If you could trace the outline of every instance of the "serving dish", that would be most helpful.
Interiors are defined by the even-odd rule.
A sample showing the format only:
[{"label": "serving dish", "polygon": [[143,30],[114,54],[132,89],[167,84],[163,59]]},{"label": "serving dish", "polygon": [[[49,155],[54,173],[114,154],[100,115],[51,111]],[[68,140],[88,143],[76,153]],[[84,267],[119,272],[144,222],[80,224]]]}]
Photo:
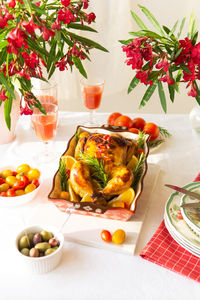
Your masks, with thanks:
[{"label": "serving dish", "polygon": [[[147,171],[147,162],[146,160],[149,152],[148,143],[148,135],[143,135],[143,145],[144,159],[143,164],[141,170],[140,178],[135,189],[135,196],[133,202],[129,208],[110,207],[107,205],[102,205],[101,203],[93,202],[84,202],[80,201],[74,202],[64,199],[60,197],[61,188],[59,168],[54,177],[53,180],[52,188],[48,196],[49,201],[53,202],[57,207],[57,208],[63,212],[65,212],[67,208],[71,207],[75,207],[74,213],[85,215],[118,220],[122,220],[127,221],[135,213],[137,201],[142,193],[143,187],[143,183],[144,177]],[[93,135],[97,134],[105,136],[116,136],[128,143],[134,144],[136,148],[139,138],[138,134],[127,131],[127,128],[112,126],[105,125],[101,127],[90,127],[78,126],[76,132],[69,141],[66,150],[61,157],[61,158],[68,155],[74,157],[77,143],[77,132],[79,135],[84,132],[88,133],[89,135]]]}]

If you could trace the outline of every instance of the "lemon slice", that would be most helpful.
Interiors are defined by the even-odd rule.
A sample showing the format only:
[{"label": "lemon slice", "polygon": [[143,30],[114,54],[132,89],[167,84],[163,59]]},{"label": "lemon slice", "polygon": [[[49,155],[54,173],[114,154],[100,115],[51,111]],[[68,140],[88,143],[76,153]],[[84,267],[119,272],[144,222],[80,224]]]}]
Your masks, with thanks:
[{"label": "lemon slice", "polygon": [[87,193],[82,199],[81,202],[94,202],[94,201],[91,196]]},{"label": "lemon slice", "polygon": [[119,201],[115,201],[111,203],[109,203],[110,208],[111,207],[116,207],[121,208],[125,208],[125,202]]},{"label": "lemon slice", "polygon": [[127,165],[127,167],[133,171],[133,173],[138,163],[138,160],[136,156],[134,154],[131,159]]},{"label": "lemon slice", "polygon": [[61,160],[65,163],[66,169],[72,170],[71,169],[75,162],[77,162],[77,160],[73,157],[69,155],[63,155],[61,158]]},{"label": "lemon slice", "polygon": [[69,184],[69,191],[70,201],[73,202],[79,202],[79,198],[77,194],[76,194],[72,188],[71,184],[68,180]]},{"label": "lemon slice", "polygon": [[[123,205],[120,203],[126,203],[129,208],[133,202],[133,201],[135,197],[135,190],[134,192],[133,188],[130,188],[128,189],[117,197],[116,197],[112,200],[109,202],[109,206],[114,207],[123,207],[120,205]],[[121,206],[117,206],[118,205],[119,205]]]}]

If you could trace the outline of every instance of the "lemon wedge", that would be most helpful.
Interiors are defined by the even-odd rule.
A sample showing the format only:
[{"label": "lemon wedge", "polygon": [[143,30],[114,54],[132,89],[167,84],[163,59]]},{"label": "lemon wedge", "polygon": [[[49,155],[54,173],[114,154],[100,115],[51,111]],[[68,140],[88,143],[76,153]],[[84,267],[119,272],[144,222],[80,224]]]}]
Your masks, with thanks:
[{"label": "lemon wedge", "polygon": [[73,157],[69,155],[63,155],[61,158],[61,160],[65,163],[66,169],[72,170],[71,169],[72,167],[77,160]]},{"label": "lemon wedge", "polygon": [[69,191],[70,201],[73,202],[79,202],[79,197],[78,196],[74,191],[72,187],[70,182],[68,180],[69,184]]},{"label": "lemon wedge", "polygon": [[87,193],[82,199],[81,202],[94,202],[94,201],[91,196]]},{"label": "lemon wedge", "polygon": [[[134,192],[133,188],[130,188],[128,189],[124,192],[109,202],[109,206],[112,207],[122,207],[123,204],[122,203],[126,204],[129,208],[133,202],[133,201],[135,197],[135,190]],[[125,205],[124,206],[125,208]]]},{"label": "lemon wedge", "polygon": [[138,160],[136,156],[134,154],[131,159],[127,165],[127,167],[133,171],[133,173],[138,163]]}]

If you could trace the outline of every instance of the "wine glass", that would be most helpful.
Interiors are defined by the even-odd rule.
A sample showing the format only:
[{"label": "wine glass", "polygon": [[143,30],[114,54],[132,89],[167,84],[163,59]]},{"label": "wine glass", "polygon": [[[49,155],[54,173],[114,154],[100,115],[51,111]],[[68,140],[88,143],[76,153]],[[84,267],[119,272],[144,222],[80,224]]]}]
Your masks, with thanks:
[{"label": "wine glass", "polygon": [[32,117],[32,121],[36,136],[42,141],[43,141],[43,150],[42,152],[36,159],[40,161],[45,163],[50,161],[55,158],[54,154],[53,153],[49,151],[49,140],[53,139],[55,137],[56,133],[57,126],[58,112],[58,106],[54,104],[50,103],[43,103],[42,105],[46,112],[45,116],[39,109],[34,109],[34,111]]},{"label": "wine glass", "polygon": [[57,88],[57,83],[55,82],[40,82],[40,85],[38,86],[35,85],[33,88],[33,93],[41,103],[52,103],[56,105],[58,105]]},{"label": "wine glass", "polygon": [[99,108],[101,101],[102,95],[104,88],[105,81],[101,79],[81,79],[80,83],[81,85],[81,90],[82,96],[84,103],[85,107],[89,109],[89,123],[86,125],[90,125],[92,126],[97,125],[94,115],[97,108]]}]

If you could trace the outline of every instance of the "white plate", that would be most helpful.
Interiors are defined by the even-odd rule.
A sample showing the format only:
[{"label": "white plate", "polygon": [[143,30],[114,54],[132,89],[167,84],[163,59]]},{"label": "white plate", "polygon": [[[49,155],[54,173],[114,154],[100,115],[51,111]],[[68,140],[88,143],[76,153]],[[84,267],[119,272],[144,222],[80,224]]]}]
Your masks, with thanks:
[{"label": "white plate", "polygon": [[[185,208],[181,208],[181,212],[185,221],[196,233],[200,235],[200,209],[194,209],[196,210]],[[181,200],[181,204],[192,203],[199,203],[200,201],[197,200],[186,195],[184,195]],[[196,192],[200,194],[200,181],[198,186],[196,183],[189,188],[192,191]]]}]

